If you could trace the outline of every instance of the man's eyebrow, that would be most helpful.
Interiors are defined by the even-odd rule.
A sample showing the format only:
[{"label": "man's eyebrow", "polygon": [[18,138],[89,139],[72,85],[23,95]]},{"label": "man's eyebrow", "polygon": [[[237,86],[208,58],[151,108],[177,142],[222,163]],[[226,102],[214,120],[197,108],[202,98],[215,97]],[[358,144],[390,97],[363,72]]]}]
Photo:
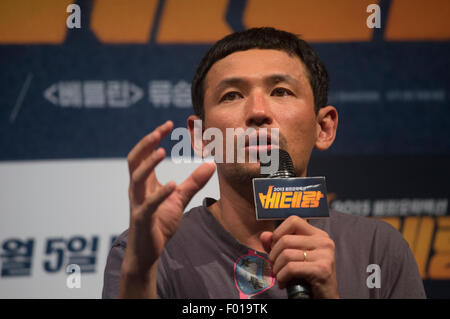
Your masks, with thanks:
[{"label": "man's eyebrow", "polygon": [[288,74],[274,74],[269,76],[264,79],[264,82],[271,85],[282,82],[286,82],[286,83],[294,85],[298,84],[298,80]]},{"label": "man's eyebrow", "polygon": [[215,89],[218,91],[231,86],[237,87],[245,85],[248,85],[248,80],[247,82],[244,78],[238,77],[232,77],[223,80],[219,82]]}]

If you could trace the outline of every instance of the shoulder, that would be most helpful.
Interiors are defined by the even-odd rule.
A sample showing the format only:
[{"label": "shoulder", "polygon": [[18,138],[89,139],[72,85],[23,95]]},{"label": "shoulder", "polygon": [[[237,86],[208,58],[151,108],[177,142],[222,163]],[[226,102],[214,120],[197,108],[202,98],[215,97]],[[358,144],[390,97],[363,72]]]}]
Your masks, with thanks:
[{"label": "shoulder", "polygon": [[391,228],[395,230],[392,226],[385,222],[371,217],[367,217],[353,214],[340,212],[335,210],[330,210],[330,219],[332,224],[342,226],[343,223],[349,226],[362,226],[370,228],[375,228],[380,227],[386,230]]},{"label": "shoulder", "polygon": [[400,253],[406,249],[409,249],[409,245],[400,232],[387,222],[375,218],[349,214],[331,210],[330,213],[330,235],[333,239],[343,243],[354,245],[356,244],[372,251],[379,251],[388,250],[394,252]]},{"label": "shoulder", "polygon": [[128,229],[124,231],[117,237],[116,238],[112,244],[112,250],[113,248],[117,248],[121,249],[121,248],[125,249],[127,244],[129,230]]},{"label": "shoulder", "polygon": [[347,233],[346,230],[352,232],[353,234],[365,237],[366,236],[392,236],[401,238],[402,237],[399,231],[393,227],[393,226],[386,222],[375,218],[362,216],[339,212],[331,209],[330,214],[330,228],[338,234]]},{"label": "shoulder", "polygon": [[122,261],[123,261],[128,235],[128,230],[126,230],[115,239],[111,246],[107,259],[104,272],[104,277],[102,294],[102,298],[107,299],[114,299],[118,297],[119,291],[121,271]]},{"label": "shoulder", "polygon": [[[340,274],[342,295],[353,297],[364,296],[372,298],[424,298],[425,294],[422,281],[413,255],[408,243],[399,231],[386,222],[375,218],[358,216],[334,211],[330,211],[329,228],[330,237],[335,241],[337,268]],[[378,271],[382,273],[379,289],[366,288],[371,265],[378,266]],[[357,282],[356,286],[352,285],[350,278]]]}]

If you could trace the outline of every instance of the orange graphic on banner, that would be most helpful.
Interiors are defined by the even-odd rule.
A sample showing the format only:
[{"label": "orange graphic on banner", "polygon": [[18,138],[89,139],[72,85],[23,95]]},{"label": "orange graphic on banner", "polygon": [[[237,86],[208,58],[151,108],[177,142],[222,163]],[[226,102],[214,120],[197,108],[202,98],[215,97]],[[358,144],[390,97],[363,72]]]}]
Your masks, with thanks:
[{"label": "orange graphic on banner", "polygon": [[436,231],[434,243],[433,248],[435,253],[430,261],[429,268],[429,275],[430,279],[438,279],[436,280],[449,279],[450,277],[450,217],[446,216],[447,217],[438,217],[438,230]]},{"label": "orange graphic on banner", "polygon": [[408,243],[412,251],[414,252],[414,249],[416,241],[416,236],[418,231],[418,227],[420,218],[418,217],[408,217],[404,219],[403,223],[403,227],[402,234],[404,238]]},{"label": "orange graphic on banner", "polygon": [[[450,216],[437,217],[435,223],[435,218],[430,216],[421,217],[411,216],[403,218],[403,224],[402,235],[408,243],[415,257],[422,279],[442,280],[446,280],[450,279]],[[402,219],[398,217],[384,217],[379,219],[389,223],[398,230],[401,230]]]},{"label": "orange graphic on banner", "polygon": [[66,12],[66,7],[74,1],[68,0],[60,0],[56,1],[52,0],[0,0],[0,44],[60,44],[64,42],[67,30],[66,20],[70,13]]},{"label": "orange graphic on banner", "polygon": [[[261,26],[272,26],[299,34],[306,40],[312,42],[366,42],[372,40],[373,29],[367,27],[366,21],[372,12],[367,12],[367,6],[380,2],[375,0],[248,0],[243,15],[243,23],[246,28]],[[68,5],[76,1],[70,0],[0,0],[0,44],[62,44],[67,36],[66,20],[70,14],[66,10]],[[161,44],[172,43],[188,44],[211,43],[232,32],[225,18],[229,0],[166,0],[162,9],[156,42]],[[120,44],[135,43],[145,44],[149,42],[156,17],[156,11],[160,0],[97,0],[93,2],[92,13],[85,12],[85,8],[81,6],[81,15],[90,15],[89,26],[83,24],[81,28],[90,27],[100,42]],[[450,1],[446,0],[423,1],[419,0],[396,0],[390,2],[390,9],[379,12],[385,24],[384,38],[388,41],[445,41],[450,39]]]},{"label": "orange graphic on banner", "polygon": [[192,0],[188,1],[184,0],[166,0],[162,14],[157,39],[157,43],[207,43],[214,42],[232,32],[225,20],[225,16],[228,3],[228,0]]},{"label": "orange graphic on banner", "polygon": [[378,1],[372,0],[298,0],[248,0],[246,9],[244,15],[244,25],[248,28],[266,26],[271,26],[285,30],[302,36],[306,41],[315,42],[338,42],[361,41],[370,41],[372,38],[373,29],[368,28],[365,21],[370,14],[365,11],[369,4],[378,3]]},{"label": "orange graphic on banner", "polygon": [[149,41],[153,23],[158,3],[158,0],[135,0],[131,1],[123,0],[96,0],[93,9],[91,16],[91,29],[96,35],[100,42],[107,43],[148,43]]},{"label": "orange graphic on banner", "polygon": [[426,276],[427,264],[431,246],[432,238],[434,231],[434,221],[432,217],[422,217],[420,223],[420,227],[417,236],[416,244],[413,251],[419,270],[421,277],[423,278]]},{"label": "orange graphic on banner", "polygon": [[432,237],[434,228],[434,220],[430,217],[408,217],[404,219],[403,232],[403,236],[407,241],[411,249],[414,254],[421,277],[424,278],[426,274],[426,269],[428,258],[430,252],[431,242]]},{"label": "orange graphic on banner", "polygon": [[450,40],[450,1],[446,0],[435,0],[431,1],[415,0],[396,0],[391,2],[391,5],[385,32],[385,40],[390,41],[411,41],[434,40]]}]

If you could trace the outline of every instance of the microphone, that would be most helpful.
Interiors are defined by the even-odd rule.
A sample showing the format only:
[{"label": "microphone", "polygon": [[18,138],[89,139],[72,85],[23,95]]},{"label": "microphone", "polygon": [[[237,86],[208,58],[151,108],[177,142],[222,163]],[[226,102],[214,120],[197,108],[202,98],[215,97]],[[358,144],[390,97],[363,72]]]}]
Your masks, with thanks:
[{"label": "microphone", "polygon": [[[288,152],[282,149],[279,149],[279,166],[278,170],[267,177],[267,179],[274,178],[292,178],[296,177],[293,163],[291,158]],[[293,284],[287,285],[288,299],[311,299],[310,290],[306,285]],[[276,226],[278,227],[282,222],[282,220],[276,220]]]}]

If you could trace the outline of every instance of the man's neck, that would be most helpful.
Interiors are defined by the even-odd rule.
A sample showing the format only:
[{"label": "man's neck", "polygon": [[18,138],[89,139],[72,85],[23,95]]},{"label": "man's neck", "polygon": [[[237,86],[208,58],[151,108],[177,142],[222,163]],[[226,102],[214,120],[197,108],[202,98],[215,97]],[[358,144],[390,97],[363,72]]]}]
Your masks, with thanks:
[{"label": "man's neck", "polygon": [[236,240],[252,249],[263,252],[265,251],[259,239],[260,234],[264,231],[274,231],[274,221],[260,221],[256,220],[256,216],[252,188],[243,190],[238,188],[234,188],[225,181],[219,178],[220,196],[219,200],[209,207],[210,210],[219,222]]}]

